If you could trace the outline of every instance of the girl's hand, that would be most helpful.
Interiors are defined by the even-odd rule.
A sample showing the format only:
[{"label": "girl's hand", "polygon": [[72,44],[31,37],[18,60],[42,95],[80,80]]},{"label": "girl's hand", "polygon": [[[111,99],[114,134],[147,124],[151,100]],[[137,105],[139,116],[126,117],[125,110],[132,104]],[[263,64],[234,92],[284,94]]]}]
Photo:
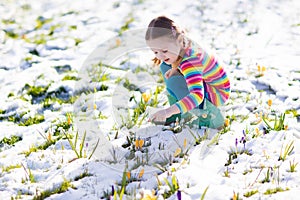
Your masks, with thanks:
[{"label": "girl's hand", "polygon": [[180,112],[179,108],[175,105],[173,105],[166,109],[163,109],[157,112],[150,116],[148,121],[151,122],[155,122],[153,121],[159,122],[163,122],[163,123],[167,121],[165,120],[175,114],[180,113]]},{"label": "girl's hand", "polygon": [[158,122],[162,122],[164,123],[169,116],[168,117],[166,109],[163,109],[159,111],[150,116],[148,121],[151,122],[155,122],[153,121]]},{"label": "girl's hand", "polygon": [[176,68],[172,68],[168,70],[164,75],[166,79],[169,79],[170,77],[175,75],[179,75],[180,73]]}]

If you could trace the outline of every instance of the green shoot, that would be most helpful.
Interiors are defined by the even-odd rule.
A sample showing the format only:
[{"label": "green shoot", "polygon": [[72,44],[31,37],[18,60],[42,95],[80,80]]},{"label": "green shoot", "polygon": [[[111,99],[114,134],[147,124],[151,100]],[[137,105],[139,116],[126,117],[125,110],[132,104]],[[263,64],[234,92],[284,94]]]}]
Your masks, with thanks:
[{"label": "green shoot", "polygon": [[285,130],[285,123],[284,125],[285,117],[285,113],[279,116],[279,120],[276,114],[275,117],[273,127],[271,124],[269,120],[268,118],[267,120],[267,117],[263,115],[262,118],[267,127],[267,132],[272,131],[270,130],[277,131]]},{"label": "green shoot", "polygon": [[204,198],[209,188],[209,186],[207,186],[203,192],[201,196],[200,200],[204,200]]},{"label": "green shoot", "polygon": [[282,150],[283,146],[282,144],[280,155],[278,160],[281,161],[279,160],[285,161],[287,157],[287,156],[291,155],[294,149],[294,141],[291,142],[285,146],[285,148],[283,152]]},{"label": "green shoot", "polygon": [[291,164],[289,164],[290,168],[289,168],[288,172],[296,172],[296,168],[298,164],[298,161],[296,164],[294,159],[293,161],[288,162]]},{"label": "green shoot", "polygon": [[[72,149],[75,153],[78,159],[79,158],[86,158],[90,159],[94,153],[96,149],[98,146],[100,139],[98,139],[96,144],[91,153],[88,157],[86,153],[86,149],[84,149],[84,147],[86,136],[86,130],[83,135],[83,136],[79,145],[79,150],[77,150],[78,134],[78,130],[76,133],[74,143],[71,139],[64,131],[65,136],[67,139]],[[88,144],[86,142],[86,148]]]}]

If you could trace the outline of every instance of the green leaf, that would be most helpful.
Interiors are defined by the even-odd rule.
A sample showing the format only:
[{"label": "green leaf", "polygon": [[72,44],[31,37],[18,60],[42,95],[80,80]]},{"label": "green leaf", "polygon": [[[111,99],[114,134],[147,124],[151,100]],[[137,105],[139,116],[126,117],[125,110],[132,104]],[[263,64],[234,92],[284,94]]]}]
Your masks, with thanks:
[{"label": "green leaf", "polygon": [[204,198],[208,190],[209,186],[207,186],[204,191],[200,199],[200,200],[204,200]]},{"label": "green leaf", "polygon": [[99,143],[100,139],[98,139],[96,144],[92,152],[88,158],[89,160],[91,158],[95,151]]}]

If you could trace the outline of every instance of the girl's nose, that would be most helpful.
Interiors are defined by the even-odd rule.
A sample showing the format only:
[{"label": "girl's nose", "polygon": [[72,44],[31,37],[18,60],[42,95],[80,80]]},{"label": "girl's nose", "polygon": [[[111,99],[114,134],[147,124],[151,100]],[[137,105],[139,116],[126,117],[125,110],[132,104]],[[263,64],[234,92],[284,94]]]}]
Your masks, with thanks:
[{"label": "girl's nose", "polygon": [[158,52],[156,56],[158,59],[163,60],[164,60],[165,56],[163,53],[159,52]]}]

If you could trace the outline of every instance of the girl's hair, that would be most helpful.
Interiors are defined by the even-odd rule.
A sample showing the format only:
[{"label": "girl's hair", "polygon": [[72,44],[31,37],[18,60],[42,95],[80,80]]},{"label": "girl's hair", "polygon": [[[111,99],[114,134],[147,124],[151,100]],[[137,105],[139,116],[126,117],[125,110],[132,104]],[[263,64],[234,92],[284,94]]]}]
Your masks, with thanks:
[{"label": "girl's hair", "polygon": [[184,32],[184,31],[179,28],[175,23],[174,21],[164,16],[159,16],[151,21],[148,26],[148,28],[146,32],[145,39],[148,40],[155,39],[160,37],[167,36],[170,38],[174,39],[178,39],[179,36],[185,33]]},{"label": "girl's hair", "polygon": [[[174,40],[182,40],[183,46],[184,48],[188,42],[184,36],[185,32],[180,27],[176,25],[174,21],[165,16],[160,16],[156,18],[155,18],[149,23],[145,36],[145,41],[155,39],[161,37],[167,37]],[[161,61],[155,57],[153,60],[155,65],[159,65]],[[179,61],[179,60],[183,57],[179,55],[177,60]]]}]

